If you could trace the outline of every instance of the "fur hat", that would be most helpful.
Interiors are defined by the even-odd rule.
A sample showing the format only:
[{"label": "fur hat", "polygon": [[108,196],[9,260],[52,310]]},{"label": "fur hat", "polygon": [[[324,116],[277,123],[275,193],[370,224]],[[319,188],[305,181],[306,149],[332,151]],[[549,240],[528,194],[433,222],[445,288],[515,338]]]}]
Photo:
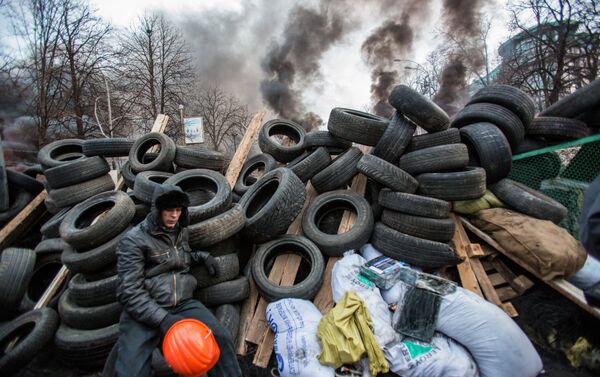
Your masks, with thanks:
[{"label": "fur hat", "polygon": [[190,203],[188,195],[180,189],[178,190],[171,190],[164,193],[158,196],[155,200],[155,207],[159,210],[171,208],[176,208],[180,207],[183,208],[187,208]]}]

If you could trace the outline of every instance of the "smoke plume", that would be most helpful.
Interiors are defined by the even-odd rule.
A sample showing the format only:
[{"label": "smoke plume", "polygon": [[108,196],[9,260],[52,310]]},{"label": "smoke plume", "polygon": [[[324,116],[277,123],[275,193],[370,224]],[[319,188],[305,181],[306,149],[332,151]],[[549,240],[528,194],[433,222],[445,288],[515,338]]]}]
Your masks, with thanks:
[{"label": "smoke plume", "polygon": [[381,14],[392,15],[370,34],[360,48],[367,63],[371,68],[371,97],[374,103],[373,111],[378,115],[390,116],[394,109],[387,103],[387,98],[392,88],[403,75],[403,71],[399,71],[394,67],[398,64],[393,60],[400,60],[411,59],[414,47],[416,33],[415,29],[427,23],[431,0],[411,0],[402,4],[392,1],[386,1],[381,4]]},{"label": "smoke plume", "polygon": [[281,117],[297,121],[309,130],[318,126],[323,123],[319,116],[313,113],[307,113],[302,100],[302,91],[309,84],[320,77],[320,60],[324,53],[343,37],[350,27],[349,19],[343,12],[344,1],[322,1],[317,8],[310,8],[299,4],[290,11],[285,24],[282,39],[279,43],[272,44],[262,61],[262,67],[265,77],[260,84],[260,88],[264,101]]},{"label": "smoke plume", "polygon": [[466,90],[468,86],[468,68],[474,72],[481,69],[485,63],[482,52],[484,43],[481,37],[481,24],[482,8],[488,0],[444,0],[442,16],[447,37],[456,45],[442,71],[440,78],[440,87],[433,100],[452,117],[464,104],[467,96]]}]

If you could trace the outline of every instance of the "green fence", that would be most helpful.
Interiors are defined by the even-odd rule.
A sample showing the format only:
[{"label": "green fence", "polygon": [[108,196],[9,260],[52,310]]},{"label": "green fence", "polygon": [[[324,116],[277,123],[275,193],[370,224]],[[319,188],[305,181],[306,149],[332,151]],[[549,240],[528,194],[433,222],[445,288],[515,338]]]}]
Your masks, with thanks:
[{"label": "green fence", "polygon": [[569,211],[569,216],[559,224],[578,239],[579,227],[579,218],[585,190],[600,172],[600,133],[589,137],[513,156],[513,167],[509,176],[512,179],[540,191],[565,205]]}]

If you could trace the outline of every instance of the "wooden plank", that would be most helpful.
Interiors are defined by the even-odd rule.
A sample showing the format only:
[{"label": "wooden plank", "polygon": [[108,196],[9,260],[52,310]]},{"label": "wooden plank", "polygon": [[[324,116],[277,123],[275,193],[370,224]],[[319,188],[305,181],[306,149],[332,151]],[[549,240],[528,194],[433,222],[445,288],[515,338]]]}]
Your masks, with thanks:
[{"label": "wooden plank", "polygon": [[523,275],[520,275],[518,278],[498,257],[490,262],[494,267],[505,279],[516,292],[521,295],[526,291],[531,288],[534,284],[532,281]]},{"label": "wooden plank", "polygon": [[237,354],[242,355],[246,355],[248,350],[245,338],[250,323],[255,312],[255,309],[258,302],[259,294],[251,274],[248,277],[250,287],[249,298],[243,302],[240,312],[240,325],[238,331],[236,350]]},{"label": "wooden plank", "polygon": [[47,190],[43,190],[7,224],[0,230],[0,250],[10,246],[15,241],[25,234],[33,225],[41,219],[46,212],[46,208],[44,202],[48,194]]},{"label": "wooden plank", "polygon": [[496,288],[496,291],[500,301],[504,302],[509,301],[519,296],[519,293],[514,290],[511,286],[506,286],[504,287]]},{"label": "wooden plank", "polygon": [[514,318],[518,316],[518,313],[512,304],[512,303],[509,302],[501,304],[501,308],[512,318]]},{"label": "wooden plank", "polygon": [[167,126],[169,120],[169,116],[165,114],[158,114],[158,115],[155,120],[151,129],[150,132],[154,132],[163,133]]},{"label": "wooden plank", "polygon": [[[588,305],[584,296],[583,291],[564,279],[556,279],[549,281],[542,279],[529,265],[520,265],[525,269],[532,274],[554,289],[592,315],[600,320],[600,309]],[[499,252],[512,259],[512,256],[503,249],[498,243],[485,233],[473,225],[465,219],[461,218],[461,222],[469,229],[480,238],[496,249]]]},{"label": "wooden plank", "polygon": [[453,238],[456,252],[458,256],[464,259],[462,263],[458,264],[457,267],[462,286],[483,298],[483,294],[480,287],[471,265],[471,261],[466,252],[465,245],[470,243],[467,238],[463,228],[459,226],[459,221],[454,213],[450,213],[450,216],[456,224],[456,229]]},{"label": "wooden plank", "polygon": [[490,281],[494,287],[497,287],[504,284],[507,284],[507,282],[502,275],[496,272],[489,275],[488,276]]},{"label": "wooden plank", "polygon": [[225,176],[232,188],[235,184],[241,171],[242,167],[246,160],[248,154],[252,145],[256,139],[261,126],[263,118],[266,114],[266,110],[264,109],[255,114],[248,127],[245,132],[244,136],[231,161]]},{"label": "wooden plank", "polygon": [[483,250],[479,244],[469,243],[471,244],[467,244],[465,248],[468,256],[470,257],[468,258],[480,258],[485,256],[485,254]]},{"label": "wooden plank", "polygon": [[68,275],[69,271],[67,267],[63,265],[54,278],[49,286],[41,297],[35,305],[33,310],[46,307],[57,292],[65,280]]}]

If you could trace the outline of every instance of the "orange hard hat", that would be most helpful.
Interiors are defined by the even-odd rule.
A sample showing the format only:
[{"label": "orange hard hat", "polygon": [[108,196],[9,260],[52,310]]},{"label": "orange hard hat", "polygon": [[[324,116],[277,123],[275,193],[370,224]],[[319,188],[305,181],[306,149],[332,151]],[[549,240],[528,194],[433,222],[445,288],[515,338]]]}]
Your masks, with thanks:
[{"label": "orange hard hat", "polygon": [[216,363],[220,356],[220,350],[210,328],[200,321],[193,319],[185,319],[176,322],[167,332],[164,338],[162,348],[164,357],[168,365],[177,373],[186,377],[197,377],[209,371]]}]

